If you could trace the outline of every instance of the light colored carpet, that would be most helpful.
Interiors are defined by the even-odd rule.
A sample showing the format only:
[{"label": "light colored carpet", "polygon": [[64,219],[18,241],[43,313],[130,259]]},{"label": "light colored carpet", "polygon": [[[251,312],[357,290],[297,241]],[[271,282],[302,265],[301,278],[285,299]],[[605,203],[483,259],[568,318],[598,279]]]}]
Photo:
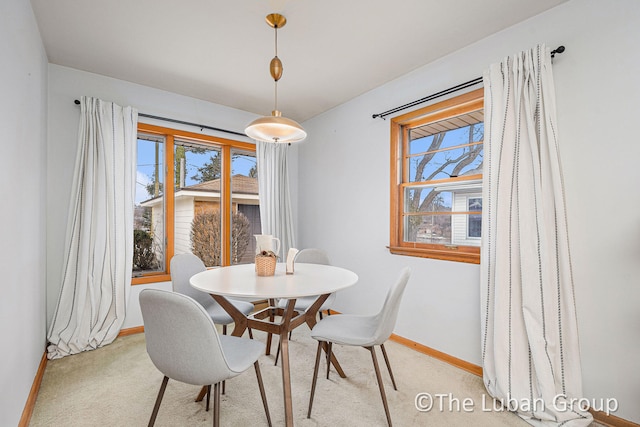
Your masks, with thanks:
[{"label": "light colored carpet", "polygon": [[[143,333],[119,338],[106,347],[48,362],[30,426],[143,426],[147,425],[163,376],[153,365],[146,352]],[[509,412],[495,411],[480,378],[393,342],[387,342],[386,346],[399,390],[394,392],[380,351],[378,355],[394,426],[528,426],[520,418]],[[332,368],[330,381],[324,377],[325,366],[323,357],[311,419],[306,418],[317,341],[310,338],[308,328],[303,326],[294,331],[290,344],[294,419],[296,426],[385,426],[386,421],[369,352],[364,349],[334,345],[334,350],[348,377],[343,379]],[[254,370],[252,369],[226,383],[226,391],[221,400],[221,425],[228,426],[267,425],[260,398]],[[156,422],[156,426],[212,426],[212,411],[206,412],[204,402],[193,402],[200,388],[170,380]],[[281,367],[273,365],[277,342],[275,338],[271,356],[261,356],[260,363],[274,426],[284,425]],[[429,412],[419,412],[415,406],[415,400],[418,393],[445,394],[446,398],[437,398],[434,407]],[[468,398],[473,402],[473,410],[467,411],[462,408],[463,400]],[[267,334],[254,332],[256,339],[265,340]]]}]

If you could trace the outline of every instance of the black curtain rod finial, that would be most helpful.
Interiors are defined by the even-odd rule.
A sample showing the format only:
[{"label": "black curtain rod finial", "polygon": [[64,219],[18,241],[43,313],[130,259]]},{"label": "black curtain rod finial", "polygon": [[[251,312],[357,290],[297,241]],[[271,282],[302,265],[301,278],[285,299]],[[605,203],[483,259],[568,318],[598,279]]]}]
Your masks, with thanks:
[{"label": "black curtain rod finial", "polygon": [[558,47],[550,52],[551,57],[554,58],[556,53],[560,54],[564,52],[565,50],[565,46],[562,46],[562,45]]}]

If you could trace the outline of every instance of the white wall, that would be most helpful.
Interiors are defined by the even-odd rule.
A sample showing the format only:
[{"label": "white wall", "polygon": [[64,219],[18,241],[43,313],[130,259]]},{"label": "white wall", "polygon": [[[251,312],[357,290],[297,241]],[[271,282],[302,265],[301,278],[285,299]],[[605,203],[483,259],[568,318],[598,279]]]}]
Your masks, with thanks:
[{"label": "white wall", "polygon": [[[554,72],[556,86],[561,150],[564,166],[581,343],[584,392],[589,399],[616,398],[621,406],[615,415],[640,423],[640,371],[636,368],[640,345],[640,192],[637,188],[640,182],[640,146],[637,135],[640,63],[640,2],[633,0],[574,0],[480,41],[304,123],[310,138],[299,147],[299,187],[300,247],[320,247],[328,250],[334,263],[355,270],[361,278],[357,286],[340,295],[335,309],[343,311],[370,312],[376,309],[387,287],[405,264],[413,268],[395,333],[475,364],[480,364],[479,266],[389,254],[389,121],[371,119],[372,115],[482,75],[490,63],[498,62],[504,57],[545,41],[552,49],[562,44],[568,49],[555,59]],[[427,49],[438,40],[416,41],[416,49]]]},{"label": "white wall", "polygon": [[47,60],[30,4],[27,0],[3,0],[0,4],[0,105],[0,133],[2,137],[2,166],[0,170],[0,185],[4,208],[0,210],[0,222],[2,241],[0,248],[0,259],[2,275],[2,296],[0,300],[0,332],[5,346],[0,357],[0,425],[9,426],[18,424],[37,370],[45,349],[45,243],[46,103],[46,82]]},{"label": "white wall", "polygon": [[[86,95],[112,101],[124,106],[129,105],[135,107],[142,113],[186,121],[239,132],[257,116],[253,114],[148,87],[56,65],[49,64],[49,113],[48,142],[49,146],[47,184],[47,324],[49,324],[55,311],[60,289],[67,216],[77,145],[77,135],[80,111],[74,100]],[[143,288],[152,287],[170,288],[170,282],[133,286],[129,301],[128,313],[123,328],[142,325],[137,295]],[[201,131],[197,128],[140,117],[140,121],[195,132]],[[247,138],[206,130],[202,133],[250,142]]]}]

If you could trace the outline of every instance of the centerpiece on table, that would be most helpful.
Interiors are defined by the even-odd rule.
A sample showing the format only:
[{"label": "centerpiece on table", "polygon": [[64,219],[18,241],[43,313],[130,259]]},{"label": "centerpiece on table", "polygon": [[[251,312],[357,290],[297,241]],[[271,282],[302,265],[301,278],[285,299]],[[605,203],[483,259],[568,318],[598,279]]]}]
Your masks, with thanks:
[{"label": "centerpiece on table", "polygon": [[264,250],[255,255],[255,266],[256,272],[258,276],[274,276],[275,272],[277,256],[273,251],[268,251]]}]

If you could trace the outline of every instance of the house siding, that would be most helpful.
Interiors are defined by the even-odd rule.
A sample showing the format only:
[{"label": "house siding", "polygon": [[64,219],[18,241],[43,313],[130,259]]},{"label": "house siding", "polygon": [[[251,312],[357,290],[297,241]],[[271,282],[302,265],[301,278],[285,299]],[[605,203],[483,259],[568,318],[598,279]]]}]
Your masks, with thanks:
[{"label": "house siding", "polygon": [[189,197],[175,200],[174,207],[174,255],[192,252],[191,251],[191,226],[194,216],[194,208],[193,199]]},{"label": "house siding", "polygon": [[[476,246],[480,246],[480,239],[476,238],[468,238],[468,215],[452,215],[452,244],[457,245]],[[467,202],[469,197],[481,197],[481,193],[461,193],[453,192],[453,212],[463,212],[468,211],[468,206]]]}]

